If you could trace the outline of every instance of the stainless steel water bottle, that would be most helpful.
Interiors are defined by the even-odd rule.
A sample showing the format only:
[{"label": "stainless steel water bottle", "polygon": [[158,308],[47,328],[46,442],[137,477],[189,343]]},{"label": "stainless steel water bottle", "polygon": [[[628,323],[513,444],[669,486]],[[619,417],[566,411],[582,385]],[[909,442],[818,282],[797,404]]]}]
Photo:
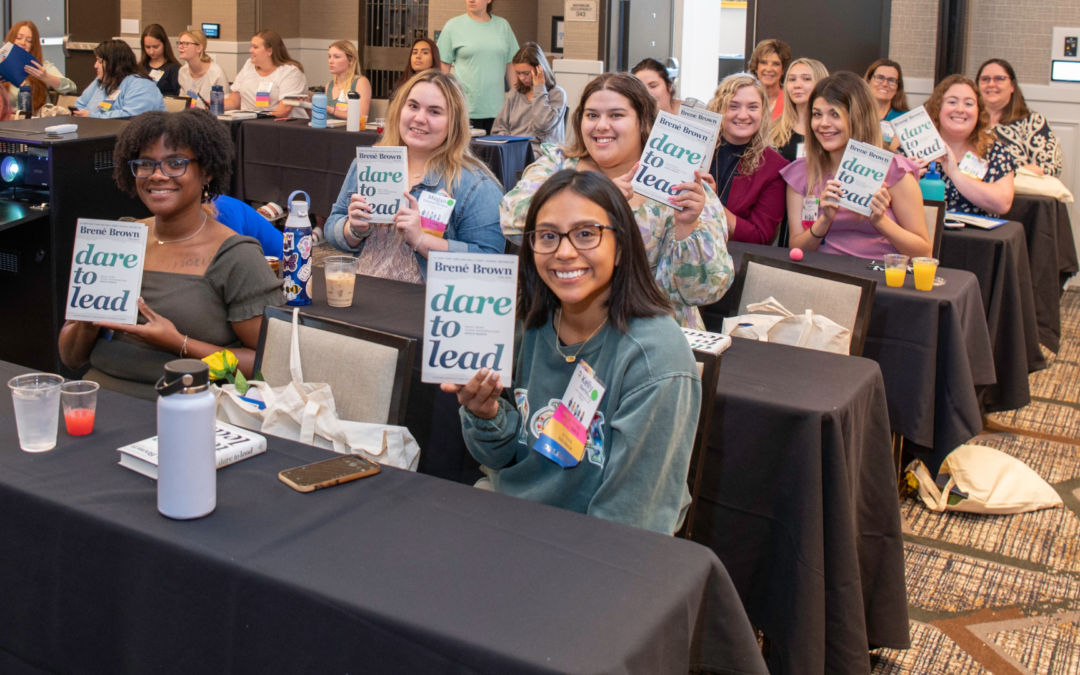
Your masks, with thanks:
[{"label": "stainless steel water bottle", "polygon": [[174,519],[185,520],[201,518],[211,513],[216,508],[216,474],[215,429],[216,400],[210,389],[208,364],[196,359],[178,359],[165,364],[165,374],[157,383],[158,476],[157,493],[158,509],[161,514]]}]

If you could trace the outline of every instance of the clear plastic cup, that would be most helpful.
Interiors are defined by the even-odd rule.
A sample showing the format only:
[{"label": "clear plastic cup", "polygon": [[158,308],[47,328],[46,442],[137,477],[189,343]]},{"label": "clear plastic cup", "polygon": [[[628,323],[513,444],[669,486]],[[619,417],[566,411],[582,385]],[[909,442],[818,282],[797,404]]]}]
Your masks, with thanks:
[{"label": "clear plastic cup", "polygon": [[65,382],[61,387],[61,399],[64,415],[66,429],[69,435],[76,436],[87,435],[93,431],[95,417],[97,396],[99,385],[93,381],[80,381]]},{"label": "clear plastic cup", "polygon": [[916,257],[912,261],[915,285],[916,289],[922,291],[931,291],[935,282],[935,276],[939,261],[937,259],[926,257]]},{"label": "clear plastic cup", "polygon": [[330,256],[323,259],[328,304],[332,307],[351,307],[353,300],[354,288],[358,265],[357,259],[351,256]]},{"label": "clear plastic cup", "polygon": [[886,283],[888,287],[901,287],[904,285],[909,257],[901,254],[885,254],[884,260]]},{"label": "clear plastic cup", "polygon": [[368,116],[361,115],[359,119],[359,130],[363,131],[367,129],[367,124]]},{"label": "clear plastic cup", "polygon": [[12,393],[16,421],[21,448],[28,452],[41,452],[53,449],[56,445],[62,377],[57,375],[40,373],[32,373],[13,378],[7,383]]}]

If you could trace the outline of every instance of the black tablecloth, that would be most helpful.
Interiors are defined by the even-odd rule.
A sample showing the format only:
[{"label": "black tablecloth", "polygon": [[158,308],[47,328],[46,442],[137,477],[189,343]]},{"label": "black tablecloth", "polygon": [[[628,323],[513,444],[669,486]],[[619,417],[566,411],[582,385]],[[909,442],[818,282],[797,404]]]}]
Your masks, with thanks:
[{"label": "black tablecloth", "polygon": [[972,272],[978,279],[993,350],[997,383],[980,388],[980,398],[987,412],[1017,409],[1030,403],[1029,373],[1046,368],[1046,362],[1039,347],[1039,337],[1027,250],[1023,227],[1018,222],[1010,222],[991,231],[975,228],[945,229],[939,256],[941,266]]},{"label": "black tablecloth", "polygon": [[1040,342],[1053,352],[1058,352],[1061,337],[1060,298],[1065,281],[1079,269],[1073,234],[1066,205],[1050,197],[1023,195],[1015,195],[1011,211],[1003,217],[1022,223],[1026,233]]},{"label": "black tablecloth", "polygon": [[[947,454],[979,433],[983,425],[975,386],[996,383],[992,349],[977,279],[968,271],[940,268],[938,273],[947,283],[928,292],[914,290],[912,275],[908,275],[904,288],[888,288],[884,282],[884,273],[868,270],[866,259],[819,253],[806,253],[802,264],[878,280],[877,288],[863,355],[879,363],[884,381],[892,430],[925,449],[916,452],[935,473]],[[719,302],[701,309],[708,330],[721,331],[722,319],[738,310],[737,301],[730,292]],[[732,242],[728,247],[737,270],[744,252],[787,260],[789,249]]]},{"label": "black tablecloth", "polygon": [[[312,213],[328,216],[355,155],[356,146],[372,146],[380,136],[373,130],[349,132],[341,128],[313,129],[306,120],[280,121],[258,119],[240,122],[238,138],[238,152],[235,167],[236,198],[244,200],[276,202],[284,206],[288,195],[294,190],[305,190],[311,198]],[[527,140],[500,144],[482,143],[473,141],[471,148],[489,167],[507,191],[516,184],[516,175],[534,160],[531,145]]]},{"label": "black tablecloth", "polygon": [[[748,622],[724,567],[710,551],[693,543],[395,469],[349,484],[309,494],[295,493],[276,478],[279,471],[330,456],[329,452],[270,437],[268,451],[218,472],[218,509],[207,518],[182,523],[157,514],[155,482],[117,465],[117,447],[155,433],[155,405],[102,390],[93,435],[74,440],[61,429],[56,449],[39,455],[19,451],[10,396],[0,399],[0,673],[237,673],[609,673],[766,672]],[[0,372],[5,380],[23,369],[3,362]]]},{"label": "black tablecloth", "polygon": [[[888,416],[880,370],[873,361],[739,340],[723,357],[707,469],[695,539],[713,549],[729,568],[752,621],[773,640],[772,673],[830,672],[864,674],[869,671],[867,644],[907,647],[907,615],[899,511],[891,459]],[[420,471],[471,481],[478,473],[461,437],[457,400],[420,381],[419,356],[411,384],[407,424],[421,445]],[[424,287],[368,277],[358,277],[352,308],[333,308],[326,305],[321,268],[314,275],[315,304],[302,309],[306,313],[422,340]]]}]

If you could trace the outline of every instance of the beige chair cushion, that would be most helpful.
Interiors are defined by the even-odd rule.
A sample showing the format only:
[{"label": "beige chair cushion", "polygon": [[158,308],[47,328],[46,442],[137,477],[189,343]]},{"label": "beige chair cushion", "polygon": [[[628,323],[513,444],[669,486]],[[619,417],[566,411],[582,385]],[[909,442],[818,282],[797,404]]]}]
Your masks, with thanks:
[{"label": "beige chair cushion", "polygon": [[938,225],[938,217],[939,207],[935,205],[924,205],[924,211],[929,239],[932,244],[935,238],[935,232]]},{"label": "beige chair cushion", "polygon": [[[393,348],[301,325],[299,329],[300,355],[304,381],[310,383],[326,383],[330,385],[335,401],[339,419],[378,424],[387,424],[399,351]],[[292,323],[270,318],[260,369],[266,382],[275,387],[286,386],[291,380],[289,364]]]},{"label": "beige chair cushion", "polygon": [[861,288],[853,285],[771,267],[751,262],[748,266],[738,314],[748,314],[747,305],[765,300],[771,295],[792,313],[798,315],[809,309],[830,319],[841,326],[846,328],[854,335],[859,303],[861,295]]}]

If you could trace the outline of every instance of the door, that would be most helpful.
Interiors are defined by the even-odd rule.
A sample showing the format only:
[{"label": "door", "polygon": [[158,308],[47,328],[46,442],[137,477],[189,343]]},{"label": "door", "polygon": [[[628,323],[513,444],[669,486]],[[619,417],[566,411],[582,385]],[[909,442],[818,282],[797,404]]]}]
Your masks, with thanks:
[{"label": "door", "polygon": [[[120,13],[119,0],[67,0],[67,25],[71,27],[66,57],[66,76],[75,82],[81,93],[95,78],[93,50],[100,42],[120,35]],[[45,0],[24,0],[31,4]],[[51,2],[64,0],[46,0]]]},{"label": "door", "polygon": [[666,65],[672,53],[672,0],[618,0],[612,3],[610,33],[618,38],[609,41],[610,49],[606,66],[609,71],[627,71],[643,59],[651,57]]}]

